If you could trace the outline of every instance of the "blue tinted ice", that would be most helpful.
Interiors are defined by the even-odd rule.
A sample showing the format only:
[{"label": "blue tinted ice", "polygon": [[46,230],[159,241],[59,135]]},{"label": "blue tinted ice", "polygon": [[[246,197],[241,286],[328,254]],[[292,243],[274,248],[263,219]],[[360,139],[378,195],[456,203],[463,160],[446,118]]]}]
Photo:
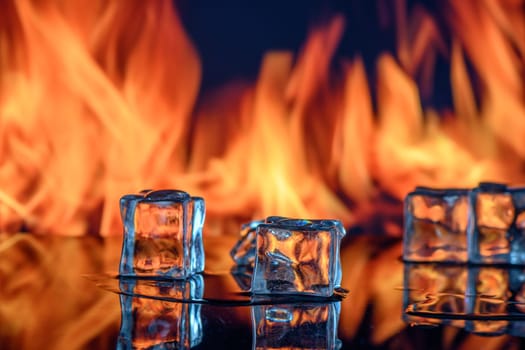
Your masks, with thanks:
[{"label": "blue tinted ice", "polygon": [[342,276],[339,247],[345,231],[340,222],[336,220],[315,220],[293,219],[278,217],[269,217],[266,222],[257,226],[256,235],[256,251],[255,264],[251,287],[252,294],[307,294],[327,297],[332,295],[335,288],[340,286]]},{"label": "blue tinted ice", "polygon": [[202,231],[205,215],[205,208],[204,199],[197,197],[192,197],[185,192],[174,190],[163,190],[161,191],[143,191],[138,194],[132,194],[123,196],[120,201],[121,214],[124,228],[124,238],[119,273],[123,276],[159,276],[175,278],[185,278],[204,270],[204,254],[202,238]]}]

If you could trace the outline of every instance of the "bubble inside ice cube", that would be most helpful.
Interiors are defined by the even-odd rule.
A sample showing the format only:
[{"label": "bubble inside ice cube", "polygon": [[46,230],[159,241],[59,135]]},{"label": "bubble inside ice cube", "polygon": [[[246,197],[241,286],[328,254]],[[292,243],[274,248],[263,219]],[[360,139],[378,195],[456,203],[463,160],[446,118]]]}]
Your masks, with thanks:
[{"label": "bubble inside ice cube", "polygon": [[176,278],[184,278],[204,270],[204,253],[202,239],[202,229],[205,213],[204,199],[197,197],[191,197],[184,191],[168,190],[160,191],[144,191],[139,194],[123,196],[120,201],[124,232],[123,246],[119,273],[124,276],[162,276]]},{"label": "bubble inside ice cube", "polygon": [[257,227],[256,258],[252,282],[252,294],[309,294],[321,296],[332,296],[334,288],[341,286],[341,265],[339,255],[339,248],[340,242],[345,233],[344,228],[337,220],[301,220],[271,217]]}]

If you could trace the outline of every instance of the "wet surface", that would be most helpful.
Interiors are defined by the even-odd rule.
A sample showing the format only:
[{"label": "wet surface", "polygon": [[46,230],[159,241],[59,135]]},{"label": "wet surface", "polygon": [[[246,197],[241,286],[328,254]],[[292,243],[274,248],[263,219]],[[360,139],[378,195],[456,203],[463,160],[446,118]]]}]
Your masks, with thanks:
[{"label": "wet surface", "polygon": [[478,267],[471,269],[455,266],[404,264],[400,261],[401,241],[365,236],[351,237],[343,242],[341,252],[343,271],[342,287],[350,291],[344,298],[314,299],[291,298],[254,300],[247,291],[248,271],[232,271],[233,263],[228,253],[235,241],[235,236],[205,237],[206,269],[201,282],[180,286],[172,281],[120,279],[116,278],[121,248],[121,239],[45,237],[19,234],[0,236],[0,337],[1,349],[107,349],[158,346],[199,349],[303,348],[417,349],[480,348],[486,349],[519,348],[524,345],[522,286],[525,280],[520,269]]},{"label": "wet surface", "polygon": [[[99,287],[105,290],[119,294],[137,297],[142,297],[175,302],[210,304],[218,306],[242,306],[276,304],[313,303],[328,303],[341,301],[348,294],[348,290],[340,289],[334,290],[333,296],[329,297],[294,295],[259,295],[255,296],[242,288],[242,284],[238,285],[233,274],[229,273],[207,274],[198,274],[187,280],[178,280],[168,279],[119,277],[115,274],[106,274],[84,275],[87,279],[92,281]],[[196,290],[198,295],[192,295],[191,290]],[[218,289],[217,286],[225,286]]]}]

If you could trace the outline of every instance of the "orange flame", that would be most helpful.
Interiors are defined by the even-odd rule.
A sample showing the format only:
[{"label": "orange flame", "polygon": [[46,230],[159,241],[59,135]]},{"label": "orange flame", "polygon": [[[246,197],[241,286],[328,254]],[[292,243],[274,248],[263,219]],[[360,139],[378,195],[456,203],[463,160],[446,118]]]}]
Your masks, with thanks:
[{"label": "orange flame", "polygon": [[[199,59],[170,0],[150,2],[54,1],[7,0],[0,5],[0,203],[0,230],[15,231],[24,228],[34,232],[78,235],[88,233],[119,234],[118,197],[141,188],[179,187],[207,199],[209,233],[219,226],[225,217],[246,219],[274,214],[315,218],[340,218],[347,226],[359,220],[353,209],[366,205],[380,190],[400,199],[416,185],[439,187],[473,186],[480,180],[523,182],[522,162],[525,157],[525,91],[523,75],[525,63],[525,17],[522,0],[449,0],[444,10],[453,33],[452,46],[448,48],[433,17],[420,7],[408,14],[403,0],[396,1],[398,60],[386,52],[377,61],[377,115],[373,110],[368,81],[361,58],[344,62],[337,76],[330,67],[345,25],[339,15],[312,30],[297,59],[291,52],[270,52],[265,56],[256,84],[231,84],[195,106],[201,75]],[[455,111],[441,113],[421,107],[420,94],[429,95],[436,55],[450,56],[450,79]],[[481,82],[481,103],[476,103],[467,63],[472,64]]]}]

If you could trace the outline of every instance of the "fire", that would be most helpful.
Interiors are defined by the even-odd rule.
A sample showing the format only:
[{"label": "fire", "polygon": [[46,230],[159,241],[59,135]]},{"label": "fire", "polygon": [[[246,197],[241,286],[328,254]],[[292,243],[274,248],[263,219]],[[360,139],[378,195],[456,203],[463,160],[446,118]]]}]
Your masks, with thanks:
[{"label": "fire", "polygon": [[[344,31],[344,19],[339,15],[313,29],[297,58],[290,52],[269,52],[263,59],[258,79],[252,84],[232,84],[197,101],[201,77],[200,60],[171,1],[49,1],[9,0],[0,4],[0,184],[0,230],[77,235],[87,234],[120,234],[118,197],[145,188],[180,188],[207,198],[208,233],[223,230],[224,217],[242,219],[279,215],[318,218],[339,218],[349,226],[361,219],[356,213],[382,192],[400,199],[416,185],[436,187],[471,187],[481,180],[523,182],[525,118],[525,27],[524,2],[519,0],[449,0],[444,11],[453,38],[448,46],[435,19],[420,7],[408,14],[403,0],[395,2],[398,46],[396,56],[385,51],[377,61],[377,81],[368,81],[362,58],[346,59],[337,71],[333,70],[334,54]],[[421,97],[430,93],[436,55],[449,56],[453,111],[439,111],[422,107]],[[372,102],[371,91],[377,91],[377,106]],[[472,83],[472,69],[480,84]]]}]

